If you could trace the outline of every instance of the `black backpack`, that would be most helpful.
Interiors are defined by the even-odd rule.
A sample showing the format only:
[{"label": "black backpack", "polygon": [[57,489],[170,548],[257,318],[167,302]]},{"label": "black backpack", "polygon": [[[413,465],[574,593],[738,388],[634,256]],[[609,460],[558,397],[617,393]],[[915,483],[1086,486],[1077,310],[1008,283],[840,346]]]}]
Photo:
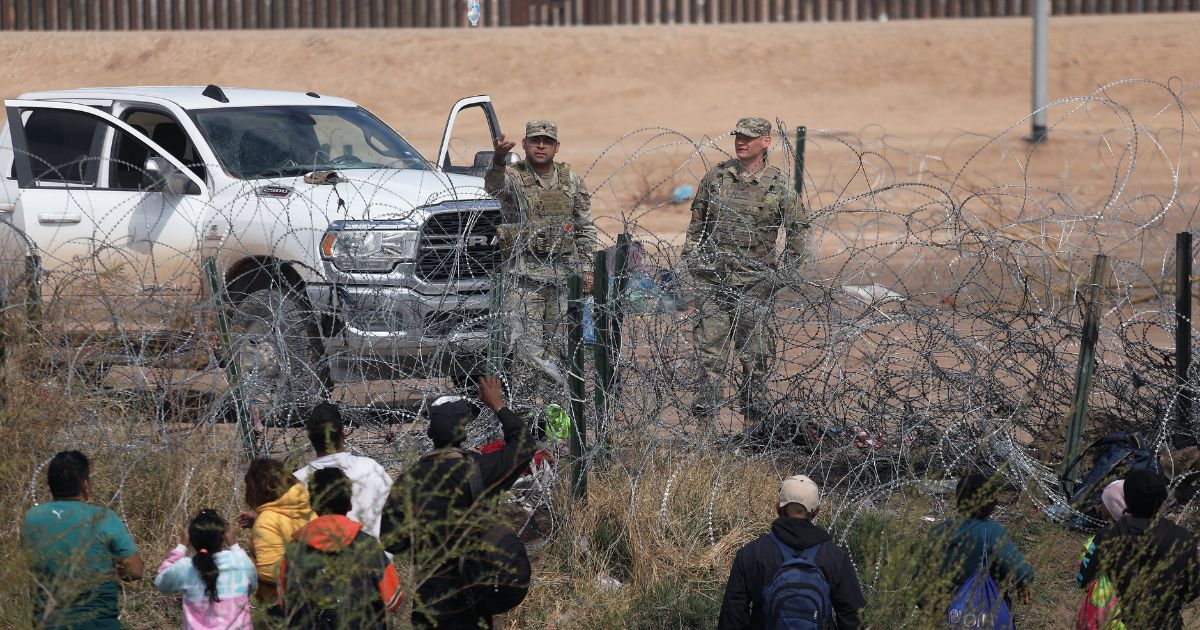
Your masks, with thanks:
[{"label": "black backpack", "polygon": [[1113,481],[1124,478],[1131,471],[1144,469],[1159,470],[1159,464],[1154,454],[1145,444],[1140,434],[1122,432],[1101,437],[1082,450],[1072,463],[1074,469],[1087,457],[1092,457],[1092,467],[1076,481],[1075,490],[1070,496],[1069,505],[1079,512],[1066,519],[1067,526],[1080,531],[1096,533],[1105,526],[1099,510],[1104,488]]},{"label": "black backpack", "polygon": [[[490,616],[507,612],[522,603],[528,593],[532,575],[532,570],[526,546],[510,525],[500,522],[491,523],[480,534],[480,545],[458,561],[458,574],[466,586],[465,591],[479,614]],[[469,462],[468,482],[472,501],[479,501],[486,494],[481,471],[474,459],[474,453],[460,449],[439,449],[422,458],[463,458]]]},{"label": "black backpack", "polygon": [[361,530],[350,545],[335,553],[328,553],[309,548],[302,541],[290,543],[287,557],[285,604],[289,626],[308,628],[312,630],[341,630],[347,628],[386,628],[386,610],[379,596],[377,583],[389,562],[377,540]]}]

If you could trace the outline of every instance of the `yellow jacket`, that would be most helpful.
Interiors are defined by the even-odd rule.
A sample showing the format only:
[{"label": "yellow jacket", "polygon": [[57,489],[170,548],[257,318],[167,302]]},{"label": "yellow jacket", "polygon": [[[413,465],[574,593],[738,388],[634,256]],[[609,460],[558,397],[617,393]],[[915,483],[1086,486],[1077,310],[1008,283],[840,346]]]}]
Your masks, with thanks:
[{"label": "yellow jacket", "polygon": [[286,544],[292,541],[294,533],[316,517],[310,507],[308,490],[302,485],[295,482],[280,498],[256,507],[257,517],[251,532],[251,552],[254,558],[258,576],[257,599],[268,607],[277,603],[277,580],[280,562],[283,558]]}]

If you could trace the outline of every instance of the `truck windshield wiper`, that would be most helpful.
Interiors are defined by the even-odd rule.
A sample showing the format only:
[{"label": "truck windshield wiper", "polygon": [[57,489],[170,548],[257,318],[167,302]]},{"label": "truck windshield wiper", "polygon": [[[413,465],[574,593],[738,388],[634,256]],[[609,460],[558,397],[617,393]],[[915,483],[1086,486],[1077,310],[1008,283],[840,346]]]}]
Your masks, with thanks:
[{"label": "truck windshield wiper", "polygon": [[259,178],[275,176],[288,177],[303,175],[313,170],[312,167],[294,165],[275,168],[266,169],[249,177],[252,178]]}]

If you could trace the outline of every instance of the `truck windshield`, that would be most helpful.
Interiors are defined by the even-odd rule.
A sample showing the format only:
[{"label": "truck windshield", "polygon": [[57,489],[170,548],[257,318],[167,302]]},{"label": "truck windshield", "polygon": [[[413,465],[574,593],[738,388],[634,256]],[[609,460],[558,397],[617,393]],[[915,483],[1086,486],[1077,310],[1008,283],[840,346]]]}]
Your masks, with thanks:
[{"label": "truck windshield", "polygon": [[192,110],[191,115],[227,172],[242,179],[300,175],[314,170],[333,169],[370,169],[387,168],[424,170],[428,168],[423,157],[401,137],[367,111],[360,108],[320,106],[264,106],[226,109]]}]

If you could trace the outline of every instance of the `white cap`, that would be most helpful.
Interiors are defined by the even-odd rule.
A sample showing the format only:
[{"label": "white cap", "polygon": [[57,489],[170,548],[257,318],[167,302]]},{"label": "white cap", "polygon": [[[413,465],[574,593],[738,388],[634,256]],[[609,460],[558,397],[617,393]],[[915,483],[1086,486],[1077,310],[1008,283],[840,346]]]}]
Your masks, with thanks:
[{"label": "white cap", "polygon": [[791,503],[799,504],[809,513],[814,511],[820,506],[820,491],[818,486],[812,479],[805,475],[795,475],[782,480],[778,496],[778,502],[781,507]]}]

